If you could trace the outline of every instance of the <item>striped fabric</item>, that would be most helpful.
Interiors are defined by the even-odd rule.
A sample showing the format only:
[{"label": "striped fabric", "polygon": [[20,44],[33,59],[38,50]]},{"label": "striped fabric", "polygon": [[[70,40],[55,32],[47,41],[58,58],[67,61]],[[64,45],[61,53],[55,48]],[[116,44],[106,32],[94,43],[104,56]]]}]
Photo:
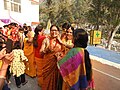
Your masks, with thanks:
[{"label": "striped fabric", "polygon": [[88,84],[87,82],[86,73],[84,59],[84,49],[82,48],[74,48],[72,49],[68,52],[64,58],[59,61],[58,62],[57,64],[59,69],[64,81],[69,84],[71,90],[76,90],[83,89],[87,88]]}]

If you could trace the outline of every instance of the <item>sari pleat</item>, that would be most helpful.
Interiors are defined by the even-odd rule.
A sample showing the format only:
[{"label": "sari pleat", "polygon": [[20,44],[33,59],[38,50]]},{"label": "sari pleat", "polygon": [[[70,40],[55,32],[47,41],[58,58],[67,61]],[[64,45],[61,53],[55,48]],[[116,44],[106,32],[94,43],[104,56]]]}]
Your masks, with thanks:
[{"label": "sari pleat", "polygon": [[24,43],[24,53],[27,58],[28,58],[28,62],[24,62],[26,67],[25,72],[26,74],[32,77],[35,77],[36,75],[36,67],[34,57],[34,53],[33,44],[31,43],[27,43],[27,38],[25,38]]},{"label": "sari pleat", "polygon": [[61,73],[58,72],[58,69],[56,63],[57,63],[56,58],[54,55],[54,53],[50,54],[52,53],[48,54],[47,54],[43,57],[46,57],[44,59],[45,65],[43,67],[43,82],[44,82],[42,86],[42,90],[58,90],[57,87],[57,82],[59,78],[57,77],[60,75],[57,75]]},{"label": "sari pleat", "polygon": [[38,47],[34,48],[34,55],[36,64],[37,78],[39,87],[40,86],[42,86],[43,82],[42,69],[42,68],[44,64],[43,63],[43,59],[41,57],[40,51],[39,53],[42,43],[43,39],[44,41],[45,36],[38,35],[37,42],[38,43]]},{"label": "sari pleat", "polygon": [[42,71],[43,63],[43,59],[35,57],[36,66],[37,74],[38,85],[41,86],[43,82]]}]

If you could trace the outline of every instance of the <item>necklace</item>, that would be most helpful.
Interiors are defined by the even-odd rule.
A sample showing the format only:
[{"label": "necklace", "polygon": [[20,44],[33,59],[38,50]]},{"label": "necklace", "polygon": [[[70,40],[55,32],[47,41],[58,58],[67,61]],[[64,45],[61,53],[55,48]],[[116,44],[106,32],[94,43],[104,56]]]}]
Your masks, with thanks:
[{"label": "necklace", "polygon": [[50,49],[52,52],[55,48],[58,42],[56,41],[58,40],[50,40]]}]

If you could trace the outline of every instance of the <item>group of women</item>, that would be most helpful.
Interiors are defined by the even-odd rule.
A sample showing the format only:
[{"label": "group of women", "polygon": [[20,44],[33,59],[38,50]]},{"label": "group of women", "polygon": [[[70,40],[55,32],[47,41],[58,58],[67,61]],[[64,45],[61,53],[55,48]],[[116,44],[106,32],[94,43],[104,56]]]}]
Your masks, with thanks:
[{"label": "group of women", "polygon": [[92,69],[91,62],[90,60],[88,51],[85,49],[87,46],[88,39],[88,35],[86,31],[83,29],[78,29],[74,30],[74,29],[70,24],[67,23],[63,24],[62,28],[64,32],[61,35],[59,27],[55,26],[57,25],[52,25],[50,28],[50,35],[48,36],[43,35],[44,30],[42,26],[40,25],[37,26],[34,31],[35,33],[34,37],[29,31],[27,34],[27,38],[25,39],[24,48],[25,55],[27,56],[29,61],[27,62],[26,63],[26,74],[27,74],[32,77],[36,76],[37,74],[38,83],[41,87],[42,90],[91,90],[89,89],[93,90],[94,88],[94,83],[92,77]]}]

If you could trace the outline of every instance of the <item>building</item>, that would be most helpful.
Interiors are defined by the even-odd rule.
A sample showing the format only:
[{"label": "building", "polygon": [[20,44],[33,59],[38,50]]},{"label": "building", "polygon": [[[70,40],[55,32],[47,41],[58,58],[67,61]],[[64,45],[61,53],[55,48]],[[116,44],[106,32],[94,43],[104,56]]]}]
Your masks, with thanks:
[{"label": "building", "polygon": [[38,24],[39,22],[39,0],[0,0],[0,22],[7,24],[11,22],[15,22],[21,25],[23,25],[25,22],[27,25]]}]

